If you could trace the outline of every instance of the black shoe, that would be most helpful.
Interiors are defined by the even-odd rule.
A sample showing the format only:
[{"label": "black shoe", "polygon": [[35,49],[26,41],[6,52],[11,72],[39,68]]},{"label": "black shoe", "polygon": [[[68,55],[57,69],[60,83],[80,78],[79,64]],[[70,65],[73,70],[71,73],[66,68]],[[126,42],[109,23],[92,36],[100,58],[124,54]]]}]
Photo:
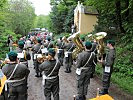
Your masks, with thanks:
[{"label": "black shoe", "polygon": [[104,89],[100,91],[99,94],[103,95],[108,94],[108,89]]}]

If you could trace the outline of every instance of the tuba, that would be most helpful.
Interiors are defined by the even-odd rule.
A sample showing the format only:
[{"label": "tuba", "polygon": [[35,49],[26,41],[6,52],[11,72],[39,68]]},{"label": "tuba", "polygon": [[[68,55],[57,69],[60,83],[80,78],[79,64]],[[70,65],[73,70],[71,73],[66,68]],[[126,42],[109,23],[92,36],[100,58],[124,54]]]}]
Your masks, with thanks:
[{"label": "tuba", "polygon": [[105,48],[104,39],[106,37],[107,33],[105,32],[101,32],[97,33],[93,35],[91,34],[87,36],[91,39],[89,40],[94,40],[95,39],[96,40],[98,44],[97,48],[98,54],[99,57],[102,58],[105,52]]},{"label": "tuba", "polygon": [[81,33],[78,32],[74,34],[69,37],[68,40],[70,40],[71,39],[74,43],[76,46],[77,47],[73,50],[72,54],[72,58],[75,59],[77,58],[78,54],[84,50],[85,49],[84,46],[81,41],[79,37],[79,34]]}]

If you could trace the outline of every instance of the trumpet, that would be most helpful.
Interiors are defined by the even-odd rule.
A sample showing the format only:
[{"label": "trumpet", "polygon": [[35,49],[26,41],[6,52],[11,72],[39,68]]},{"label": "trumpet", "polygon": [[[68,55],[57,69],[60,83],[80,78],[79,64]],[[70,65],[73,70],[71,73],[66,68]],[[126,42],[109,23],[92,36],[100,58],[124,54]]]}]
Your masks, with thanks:
[{"label": "trumpet", "polygon": [[0,61],[0,67],[1,67],[8,63],[9,62],[11,61],[8,59],[3,60],[5,61],[1,60]]}]

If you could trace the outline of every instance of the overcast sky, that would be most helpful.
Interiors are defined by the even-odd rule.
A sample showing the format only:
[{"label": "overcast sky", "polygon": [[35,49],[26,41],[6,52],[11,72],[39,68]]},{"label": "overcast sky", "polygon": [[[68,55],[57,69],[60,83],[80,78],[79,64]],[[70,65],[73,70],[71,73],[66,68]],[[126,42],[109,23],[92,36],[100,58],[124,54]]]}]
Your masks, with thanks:
[{"label": "overcast sky", "polygon": [[50,0],[28,0],[32,2],[35,8],[35,13],[38,15],[43,14],[44,15],[48,15],[51,9],[50,6],[49,2],[50,4]]}]

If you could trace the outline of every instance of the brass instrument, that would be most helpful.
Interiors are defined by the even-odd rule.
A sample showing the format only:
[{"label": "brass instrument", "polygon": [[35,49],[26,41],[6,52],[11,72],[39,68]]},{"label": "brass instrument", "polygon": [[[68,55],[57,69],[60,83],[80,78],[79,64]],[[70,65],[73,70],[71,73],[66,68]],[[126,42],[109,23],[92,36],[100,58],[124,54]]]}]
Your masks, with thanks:
[{"label": "brass instrument", "polygon": [[51,60],[53,58],[49,55],[47,56],[43,55],[42,56],[37,58],[37,62],[41,64],[45,61],[47,60]]},{"label": "brass instrument", "polygon": [[8,63],[9,62],[11,61],[8,59],[3,60],[5,61],[1,60],[0,61],[1,62],[0,67],[1,67]]},{"label": "brass instrument", "polygon": [[96,40],[98,44],[97,48],[98,52],[98,56],[101,57],[102,57],[105,51],[105,45],[103,40],[104,38],[104,37],[108,34],[104,32],[101,32],[97,33],[93,35],[91,34],[87,36],[91,39],[90,40],[94,39],[93,40],[95,39]]},{"label": "brass instrument", "polygon": [[15,41],[12,45],[15,47],[18,47],[18,45]]},{"label": "brass instrument", "polygon": [[79,34],[81,33],[78,32],[74,34],[69,37],[68,40],[71,39],[72,39],[72,40],[76,46],[77,47],[73,50],[72,54],[72,58],[75,59],[77,58],[78,54],[84,50],[85,49],[84,46],[81,41],[79,37]]},{"label": "brass instrument", "polygon": [[43,63],[46,59],[47,61],[47,57],[45,56],[41,56],[43,57],[38,57],[37,60],[38,63]]},{"label": "brass instrument", "polygon": [[69,42],[66,37],[65,35],[62,39],[65,43],[68,43]]}]

